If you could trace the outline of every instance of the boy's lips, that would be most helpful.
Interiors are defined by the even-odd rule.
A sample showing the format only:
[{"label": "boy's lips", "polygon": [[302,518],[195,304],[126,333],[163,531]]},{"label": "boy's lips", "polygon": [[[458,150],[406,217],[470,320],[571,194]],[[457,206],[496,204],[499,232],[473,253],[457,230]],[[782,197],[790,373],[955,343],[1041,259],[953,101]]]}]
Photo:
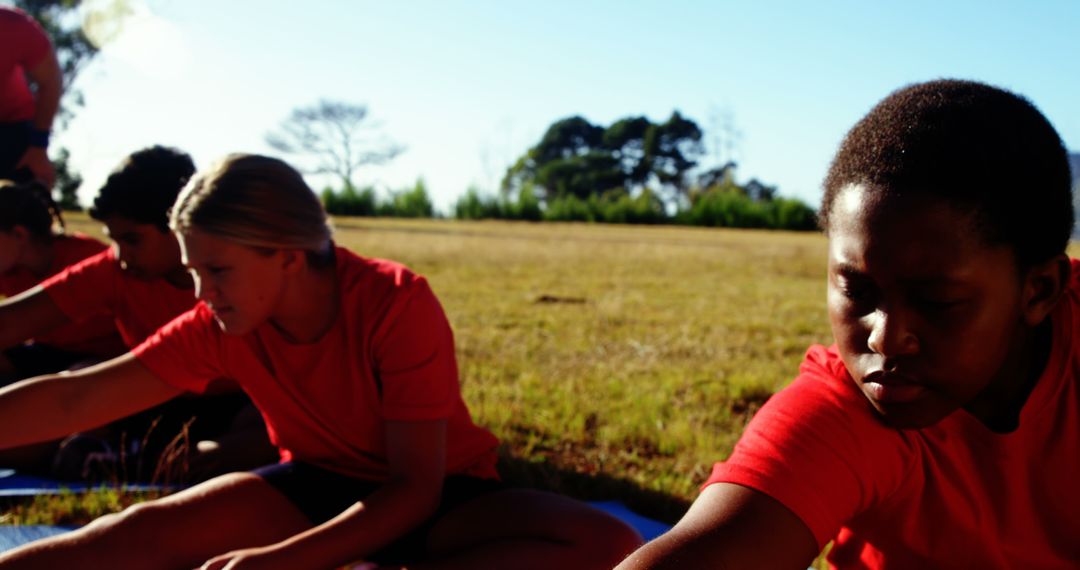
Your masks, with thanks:
[{"label": "boy's lips", "polygon": [[871,399],[881,403],[909,403],[921,397],[927,390],[926,386],[916,382],[906,375],[887,372],[878,370],[867,374],[862,381],[864,390]]}]

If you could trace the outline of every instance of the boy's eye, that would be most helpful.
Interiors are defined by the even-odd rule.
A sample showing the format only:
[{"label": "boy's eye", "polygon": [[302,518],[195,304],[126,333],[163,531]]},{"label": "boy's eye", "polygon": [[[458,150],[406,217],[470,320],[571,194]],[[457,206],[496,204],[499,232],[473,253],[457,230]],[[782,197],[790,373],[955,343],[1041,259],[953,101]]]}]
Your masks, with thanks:
[{"label": "boy's eye", "polygon": [[946,311],[963,305],[964,301],[960,299],[926,297],[915,299],[916,304],[929,311],[940,312]]},{"label": "boy's eye", "polygon": [[856,303],[864,303],[870,301],[872,293],[872,287],[864,283],[860,283],[856,281],[848,279],[841,279],[839,283],[839,288],[842,294],[848,299]]}]

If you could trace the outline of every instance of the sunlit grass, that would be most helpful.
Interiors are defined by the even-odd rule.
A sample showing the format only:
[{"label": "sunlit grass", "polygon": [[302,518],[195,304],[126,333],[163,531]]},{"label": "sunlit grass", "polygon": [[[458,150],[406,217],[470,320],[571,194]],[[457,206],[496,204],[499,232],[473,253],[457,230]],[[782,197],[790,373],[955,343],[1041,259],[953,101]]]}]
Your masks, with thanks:
[{"label": "sunlit grass", "polygon": [[749,416],[765,398],[792,378],[808,344],[830,340],[824,309],[824,238],[815,234],[590,225],[435,222],[339,219],[339,242],[364,255],[398,259],[429,278],[455,328],[464,393],[477,421],[495,431],[515,457],[633,481],[640,487],[691,500],[715,460],[726,457]]}]

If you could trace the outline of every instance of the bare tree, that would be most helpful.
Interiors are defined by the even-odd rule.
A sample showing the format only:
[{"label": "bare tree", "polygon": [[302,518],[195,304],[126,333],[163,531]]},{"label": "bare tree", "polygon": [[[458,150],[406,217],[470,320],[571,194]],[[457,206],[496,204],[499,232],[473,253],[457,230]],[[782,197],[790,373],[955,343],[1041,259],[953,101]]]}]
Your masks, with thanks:
[{"label": "bare tree", "polygon": [[318,162],[312,173],[337,175],[346,187],[354,187],[353,175],[361,166],[385,164],[404,151],[404,147],[390,141],[378,132],[378,125],[370,122],[366,106],[336,101],[321,100],[313,106],[297,108],[280,125],[279,130],[266,135],[265,140],[268,145],[282,153],[314,156]]}]

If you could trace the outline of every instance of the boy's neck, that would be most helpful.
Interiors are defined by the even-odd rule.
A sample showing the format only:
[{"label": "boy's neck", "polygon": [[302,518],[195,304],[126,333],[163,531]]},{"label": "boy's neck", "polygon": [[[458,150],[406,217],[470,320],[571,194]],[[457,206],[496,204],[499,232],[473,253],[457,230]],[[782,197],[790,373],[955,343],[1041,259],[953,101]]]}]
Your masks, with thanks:
[{"label": "boy's neck", "polygon": [[965,409],[983,423],[987,428],[996,433],[1010,433],[1018,428],[1022,409],[1046,368],[1049,361],[1053,338],[1052,318],[1048,317],[1045,321],[1034,329],[1020,335],[1018,346],[1007,359],[998,375]]}]

